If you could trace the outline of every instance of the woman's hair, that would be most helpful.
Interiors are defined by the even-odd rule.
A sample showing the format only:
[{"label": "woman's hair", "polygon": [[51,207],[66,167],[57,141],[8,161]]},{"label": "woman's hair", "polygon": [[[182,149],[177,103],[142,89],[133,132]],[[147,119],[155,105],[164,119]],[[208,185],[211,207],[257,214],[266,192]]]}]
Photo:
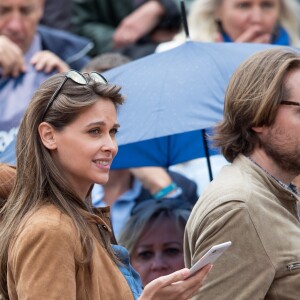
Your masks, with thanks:
[{"label": "woman's hair", "polygon": [[[35,93],[25,113],[18,132],[16,149],[17,161],[17,173],[15,185],[6,203],[0,212],[1,225],[0,232],[0,261],[1,271],[0,293],[7,297],[7,285],[6,280],[8,252],[9,246],[19,226],[20,222],[28,217],[39,208],[46,204],[51,204],[70,217],[76,228],[83,248],[84,258],[79,263],[88,268],[88,264],[91,258],[93,249],[91,233],[86,216],[90,214],[87,204],[79,198],[58,168],[49,150],[43,144],[40,138],[38,130],[39,125],[42,121],[49,122],[58,132],[72,122],[83,112],[94,104],[101,96],[101,101],[112,101],[116,108],[125,101],[120,93],[120,88],[114,85],[97,83],[86,74],[87,84],[83,85],[77,84],[69,78],[43,118],[48,101],[65,78],[65,74],[57,74],[46,80]],[[107,235],[101,234],[103,245],[108,251],[110,256],[115,259]]]},{"label": "woman's hair", "polygon": [[[190,214],[191,210],[191,205],[184,200],[175,199],[169,198],[164,199],[156,200],[153,199],[144,201],[136,205],[137,211],[129,219],[121,233],[118,241],[120,245],[124,246],[128,250],[131,255],[138,242],[147,229],[155,222],[160,222],[166,218],[171,219],[174,223],[178,230],[184,230],[186,224]],[[139,210],[138,206],[142,206],[145,202],[149,202]]]},{"label": "woman's hair", "polygon": [[249,155],[257,144],[259,146],[259,140],[252,127],[269,126],[273,124],[281,101],[289,99],[290,92],[286,84],[287,75],[294,70],[300,70],[300,54],[290,48],[278,47],[262,51],[253,55],[237,68],[228,85],[225,97],[224,110],[224,119],[216,127],[213,139],[216,146],[221,147],[222,152],[226,159],[231,162],[240,154]]},{"label": "woman's hair", "polygon": [[[218,8],[224,0],[196,0],[191,3],[188,18],[189,30],[191,39],[195,41],[210,42],[214,42],[215,37],[219,30],[219,26],[218,21],[216,17],[216,12]],[[300,47],[300,31],[299,33],[300,23],[299,19],[300,11],[300,6],[297,0],[280,0],[281,2],[280,13],[278,22],[287,32],[291,40],[291,45]],[[182,32],[174,39],[183,39],[184,36]]]}]

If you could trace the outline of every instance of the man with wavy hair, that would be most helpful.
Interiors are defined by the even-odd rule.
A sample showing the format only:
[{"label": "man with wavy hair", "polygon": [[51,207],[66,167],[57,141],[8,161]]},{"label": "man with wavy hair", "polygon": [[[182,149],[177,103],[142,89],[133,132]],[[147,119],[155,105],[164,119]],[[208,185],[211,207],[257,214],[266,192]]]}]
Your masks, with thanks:
[{"label": "man with wavy hair", "polygon": [[185,242],[185,262],[189,268],[213,245],[230,240],[232,245],[223,256],[219,258],[204,284],[194,299],[299,299],[300,291],[300,253],[299,192],[291,182],[300,172],[300,53],[288,48],[276,48],[260,52],[252,56],[237,69],[230,81],[225,97],[224,120],[216,127],[214,139],[217,146],[221,147],[224,156],[232,164],[223,168],[217,177],[208,187],[196,204],[186,227]]}]

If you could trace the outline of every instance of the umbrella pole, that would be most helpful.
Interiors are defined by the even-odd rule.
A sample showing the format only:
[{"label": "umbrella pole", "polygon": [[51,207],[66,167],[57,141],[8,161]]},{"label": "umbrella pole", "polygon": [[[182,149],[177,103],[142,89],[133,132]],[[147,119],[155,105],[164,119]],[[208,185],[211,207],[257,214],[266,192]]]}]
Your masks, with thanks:
[{"label": "umbrella pole", "polygon": [[202,131],[203,142],[204,146],[205,154],[206,157],[208,170],[209,176],[210,181],[214,180],[213,179],[211,164],[210,159],[209,150],[207,140],[205,129],[200,130]]},{"label": "umbrella pole", "polygon": [[189,30],[188,26],[187,17],[186,11],[185,4],[184,0],[181,0],[180,4],[181,8],[181,15],[184,31],[186,36],[186,40],[187,39],[191,38],[189,36]]}]

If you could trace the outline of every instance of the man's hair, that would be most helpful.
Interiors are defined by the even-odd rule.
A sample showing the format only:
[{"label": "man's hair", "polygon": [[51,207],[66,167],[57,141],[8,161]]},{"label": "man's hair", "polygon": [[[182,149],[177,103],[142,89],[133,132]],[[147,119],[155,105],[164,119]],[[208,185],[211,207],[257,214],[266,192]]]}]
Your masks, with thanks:
[{"label": "man's hair", "polygon": [[262,51],[252,56],[239,66],[233,75],[230,81],[225,95],[224,112],[224,119],[216,127],[213,139],[216,146],[221,147],[222,152],[226,159],[231,162],[240,154],[249,155],[255,146],[259,144],[259,140],[252,128],[259,126],[269,126],[273,124],[279,106],[281,101],[289,99],[290,92],[286,84],[287,75],[292,71],[296,69],[300,69],[300,53],[290,48],[278,47]]}]

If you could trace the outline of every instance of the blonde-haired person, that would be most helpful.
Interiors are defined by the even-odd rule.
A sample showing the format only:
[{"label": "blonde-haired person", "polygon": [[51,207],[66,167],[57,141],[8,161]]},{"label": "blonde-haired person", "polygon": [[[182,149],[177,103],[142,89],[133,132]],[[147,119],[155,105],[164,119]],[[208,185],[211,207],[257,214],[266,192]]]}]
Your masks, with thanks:
[{"label": "blonde-haired person", "polygon": [[193,206],[185,199],[162,198],[164,199],[149,199],[139,203],[132,209],[131,216],[125,225],[119,239],[119,243],[129,251],[131,264],[140,275],[144,287],[152,281],[160,276],[167,275],[184,267],[183,246],[183,241],[184,229]]},{"label": "blonde-haired person", "polygon": [[[300,23],[299,19],[300,11],[300,3],[296,0],[200,0],[194,0],[191,4],[188,16],[188,21],[190,37],[193,41],[208,42],[234,42],[257,43],[266,43],[299,47],[300,45]],[[178,45],[185,41],[185,34],[183,31],[174,37],[173,42],[160,44],[157,49],[157,53],[163,51]]]},{"label": "blonde-haired person", "polygon": [[[126,262],[128,255],[125,248],[116,245],[110,225],[109,208],[93,209],[88,199],[93,183],[103,184],[108,181],[110,167],[113,159],[117,152],[116,134],[119,126],[117,119],[117,107],[124,102],[119,87],[109,84],[101,74],[93,72],[85,75],[71,69],[66,73],[57,74],[46,80],[36,92],[24,115],[17,137],[17,174],[15,184],[7,201],[1,210],[0,245],[0,292],[4,299],[81,299],[164,299],[168,298],[189,299],[199,287],[209,268],[204,269],[195,276],[184,280],[189,273],[186,268],[150,283],[142,292],[138,275]],[[180,281],[177,285],[171,284]]]}]

